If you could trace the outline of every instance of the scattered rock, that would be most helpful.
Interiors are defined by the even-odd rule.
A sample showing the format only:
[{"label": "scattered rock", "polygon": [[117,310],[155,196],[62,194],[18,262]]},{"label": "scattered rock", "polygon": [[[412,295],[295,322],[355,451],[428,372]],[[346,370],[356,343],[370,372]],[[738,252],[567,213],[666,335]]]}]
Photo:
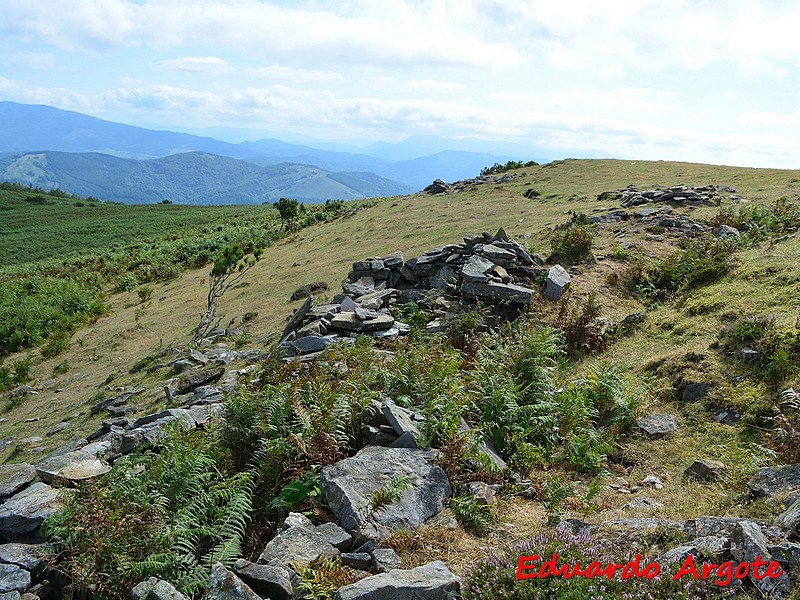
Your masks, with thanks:
[{"label": "scattered rock", "polygon": [[33,482],[36,477],[36,469],[31,465],[22,463],[20,464],[12,464],[0,466],[0,498],[5,498],[14,494],[28,485]]},{"label": "scattered rock", "polygon": [[544,294],[547,299],[554,301],[559,300],[570,284],[571,278],[567,272],[562,266],[557,264],[550,268],[548,272]]},{"label": "scattered rock", "polygon": [[637,426],[652,437],[659,437],[676,431],[678,427],[674,416],[670,414],[656,413],[640,417],[637,421]]},{"label": "scattered rock", "polygon": [[0,538],[13,538],[18,535],[31,534],[37,529],[45,518],[55,513],[61,506],[59,491],[42,482],[32,484],[28,487],[7,500],[4,504],[0,505]]},{"label": "scattered rock", "polygon": [[259,563],[266,563],[275,560],[285,565],[294,564],[308,564],[321,557],[336,557],[340,552],[327,541],[323,534],[316,530],[312,522],[302,514],[290,512],[281,531],[266,545],[259,558]]},{"label": "scattered rock", "polygon": [[704,459],[697,459],[684,471],[684,475],[688,478],[700,481],[715,481],[726,469],[725,464],[719,461]]},{"label": "scattered rock", "polygon": [[95,457],[79,450],[62,455],[47,459],[36,465],[36,471],[40,479],[46,484],[61,483],[74,483],[98,477],[108,472],[110,467]]},{"label": "scattered rock", "polygon": [[710,390],[710,386],[705,383],[690,383],[684,387],[682,395],[683,402],[692,403],[698,401],[707,395]]},{"label": "scattered rock", "polygon": [[233,573],[231,572],[220,563],[216,563],[212,568],[205,596],[205,600],[262,600],[259,596],[247,585]]},{"label": "scattered rock", "polygon": [[[730,542],[730,552],[736,560],[743,562],[752,562],[758,557],[767,562],[772,558],[767,546],[767,541],[758,525],[749,521],[744,521],[737,524],[732,531]],[[775,598],[782,598],[788,590],[790,585],[789,576],[784,572],[779,578],[759,578],[753,577],[752,569],[748,576],[752,584],[764,595]],[[766,572],[763,566],[760,571],[762,575]]]},{"label": "scattered rock", "polygon": [[795,490],[800,490],[800,463],[789,465],[784,465],[776,467],[765,467],[758,469],[748,483],[749,488],[755,496],[765,496],[772,497],[778,494]]},{"label": "scattered rock", "polygon": [[45,563],[42,550],[44,546],[40,544],[25,544],[14,542],[0,545],[0,562],[17,565],[32,573],[37,572]]},{"label": "scattered rock", "polygon": [[651,485],[654,489],[659,490],[663,489],[663,484],[661,480],[657,477],[653,475],[648,475],[640,482],[644,485]]},{"label": "scattered rock", "polygon": [[741,235],[738,229],[724,224],[712,229],[712,235],[715,237],[724,239],[727,238],[739,238]]},{"label": "scattered rock", "polygon": [[31,586],[31,576],[29,572],[16,565],[8,564],[0,564],[0,593],[6,593],[15,591],[21,593],[25,592]]},{"label": "scattered rock", "polygon": [[426,565],[405,571],[399,569],[365,578],[353,584],[340,588],[335,596],[335,600],[409,600],[413,599],[438,600],[446,600],[460,591],[460,579],[452,574],[445,564],[440,561],[435,561]]},{"label": "scattered rock", "polygon": [[779,527],[785,531],[791,538],[796,539],[800,538],[800,499],[795,499],[787,508],[784,512],[779,515],[775,520],[774,525]]},{"label": "scattered rock", "polygon": [[492,505],[496,504],[496,500],[494,492],[490,486],[484,482],[478,481],[474,481],[467,484],[467,493],[474,498],[477,504],[482,505]]},{"label": "scattered rock", "polygon": [[369,553],[355,552],[353,553],[343,553],[340,555],[340,559],[343,565],[366,572],[370,567],[372,557]]},{"label": "scattered rock", "polygon": [[293,596],[294,592],[291,580],[291,575],[288,570],[278,566],[270,565],[255,564],[240,558],[233,566],[234,573],[261,598],[276,600],[287,600]]},{"label": "scattered rock", "polygon": [[140,583],[133,588],[132,595],[134,600],[186,600],[186,597],[177,590],[173,585],[166,581],[152,577],[151,576],[149,579]]},{"label": "scattered rock", "polygon": [[376,571],[381,572],[387,572],[396,569],[402,568],[402,561],[395,551],[391,548],[376,548],[371,551],[372,560],[372,564]]}]

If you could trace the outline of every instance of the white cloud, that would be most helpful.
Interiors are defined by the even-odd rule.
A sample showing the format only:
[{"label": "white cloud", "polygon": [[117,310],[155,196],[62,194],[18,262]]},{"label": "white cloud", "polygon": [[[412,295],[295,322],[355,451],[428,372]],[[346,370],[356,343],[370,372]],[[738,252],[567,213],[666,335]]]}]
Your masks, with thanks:
[{"label": "white cloud", "polygon": [[159,66],[166,69],[198,73],[217,74],[225,72],[230,69],[229,63],[223,59],[213,56],[203,57],[190,56],[172,59],[160,62]]}]

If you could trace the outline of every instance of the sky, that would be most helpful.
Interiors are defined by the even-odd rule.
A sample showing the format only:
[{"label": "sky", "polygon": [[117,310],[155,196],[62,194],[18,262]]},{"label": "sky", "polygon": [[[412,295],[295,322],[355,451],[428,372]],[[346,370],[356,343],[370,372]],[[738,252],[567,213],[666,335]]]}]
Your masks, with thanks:
[{"label": "sky", "polygon": [[153,128],[213,133],[236,142],[278,132],[285,138],[394,142],[416,134],[501,141],[549,152],[552,158],[602,155],[629,159],[676,160],[761,167],[800,168],[800,3],[787,0],[670,1],[656,0],[453,0],[291,1],[223,0],[0,0],[0,100],[49,105],[114,121]]}]

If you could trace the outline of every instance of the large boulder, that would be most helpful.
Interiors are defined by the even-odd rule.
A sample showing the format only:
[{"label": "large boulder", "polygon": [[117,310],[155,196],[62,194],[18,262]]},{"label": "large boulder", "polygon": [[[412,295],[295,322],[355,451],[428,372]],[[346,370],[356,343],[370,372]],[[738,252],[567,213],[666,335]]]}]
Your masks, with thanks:
[{"label": "large boulder", "polygon": [[43,520],[61,508],[61,502],[59,496],[59,491],[44,483],[38,481],[0,505],[0,538],[15,538],[19,535],[31,534],[40,526]]},{"label": "large boulder", "polygon": [[90,454],[78,450],[47,459],[36,465],[36,471],[42,481],[48,484],[59,483],[74,483],[98,477],[108,472],[111,467]]},{"label": "large boulder", "polygon": [[44,566],[45,558],[44,546],[39,544],[6,543],[0,546],[0,562],[19,566],[30,572],[34,573]]},{"label": "large boulder", "polygon": [[[352,457],[323,468],[321,482],[330,507],[342,526],[349,531],[371,537],[385,538],[397,529],[413,529],[443,510],[445,499],[453,493],[444,471],[440,467],[430,464],[422,451],[402,448],[391,448],[368,446]],[[408,484],[399,500],[376,511],[370,511],[370,503],[376,493],[393,480],[402,477],[408,477]]]},{"label": "large boulder", "polygon": [[355,583],[340,588],[335,596],[335,600],[445,600],[460,591],[460,580],[440,560],[409,570],[395,570],[365,578]]},{"label": "large boulder", "polygon": [[673,432],[678,429],[677,423],[673,415],[664,413],[655,413],[639,417],[636,422],[639,428],[646,432],[650,437],[659,437]]}]

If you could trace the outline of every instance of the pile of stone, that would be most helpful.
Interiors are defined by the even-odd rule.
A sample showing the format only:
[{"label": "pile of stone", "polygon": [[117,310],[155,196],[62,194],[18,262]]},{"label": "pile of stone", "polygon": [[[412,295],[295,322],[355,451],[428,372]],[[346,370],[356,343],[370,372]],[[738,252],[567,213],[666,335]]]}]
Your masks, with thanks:
[{"label": "pile of stone", "polygon": [[[548,299],[558,300],[570,284],[570,276],[561,266],[555,265],[548,270],[540,256],[532,255],[501,228],[493,235],[487,231],[477,235],[466,235],[463,242],[434,248],[405,262],[402,251],[383,257],[369,257],[352,264],[352,269],[342,284],[342,293],[334,297],[330,303],[314,306],[310,299],[292,317],[279,347],[289,357],[317,353],[336,341],[351,339],[363,334],[385,339],[393,339],[409,331],[408,325],[395,321],[391,311],[393,306],[413,301],[446,315],[451,308],[478,302],[485,306],[524,308],[532,302],[535,294],[532,283],[546,273],[547,283],[545,295]],[[442,325],[434,320],[430,328],[434,330]]]},{"label": "pile of stone", "polygon": [[460,180],[452,183],[447,183],[440,179],[436,179],[421,191],[429,195],[438,195],[453,194],[464,191],[477,191],[477,186],[489,183],[511,183],[517,175],[514,173],[507,173],[500,176],[494,175],[486,175],[464,180]]},{"label": "pile of stone", "polygon": [[[606,208],[594,209],[601,214],[588,215],[587,220],[593,224],[608,224],[632,221],[637,228],[648,228],[658,227],[665,233],[681,236],[691,236],[706,233],[707,228],[691,219],[689,216],[675,212],[671,206],[664,205],[659,207],[642,207],[632,212],[622,209],[610,210]],[[653,234],[648,234],[646,239],[659,240],[660,236]],[[727,236],[727,230],[720,229],[720,232],[725,231]]]},{"label": "pile of stone", "polygon": [[719,206],[724,194],[728,194],[727,198],[739,199],[739,197],[729,195],[734,193],[736,189],[726,186],[707,185],[701,186],[691,186],[678,185],[667,188],[658,188],[647,190],[639,190],[633,184],[623,189],[604,192],[598,195],[598,201],[620,201],[620,205],[625,208],[656,202],[693,206],[705,205],[710,206]]}]

